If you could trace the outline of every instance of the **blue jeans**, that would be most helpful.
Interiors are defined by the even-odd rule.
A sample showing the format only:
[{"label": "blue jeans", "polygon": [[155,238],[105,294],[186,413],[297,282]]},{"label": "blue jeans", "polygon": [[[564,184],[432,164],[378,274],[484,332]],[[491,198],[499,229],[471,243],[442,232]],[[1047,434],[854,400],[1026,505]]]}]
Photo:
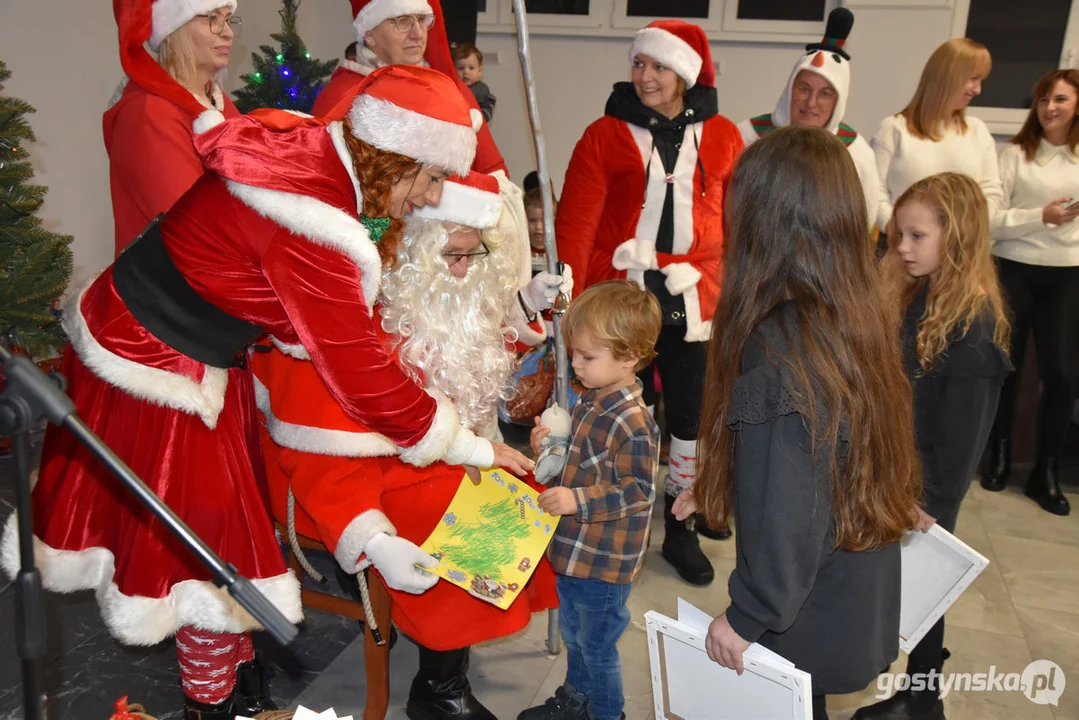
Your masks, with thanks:
[{"label": "blue jeans", "polygon": [[589,700],[592,715],[599,720],[619,720],[624,704],[622,675],[617,643],[629,623],[630,613],[626,605],[632,584],[614,584],[598,580],[556,575],[556,587],[560,604],[559,620],[562,638],[567,648],[567,683]]}]

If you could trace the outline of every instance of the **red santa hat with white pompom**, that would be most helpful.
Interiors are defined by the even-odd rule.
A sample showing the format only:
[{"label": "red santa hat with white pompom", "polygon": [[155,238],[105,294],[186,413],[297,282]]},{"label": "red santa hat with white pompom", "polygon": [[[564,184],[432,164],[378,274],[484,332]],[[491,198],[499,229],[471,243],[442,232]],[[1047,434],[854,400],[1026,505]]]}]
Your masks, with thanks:
[{"label": "red santa hat with white pompom", "polygon": [[685,81],[687,89],[699,84],[710,87],[715,86],[715,73],[707,37],[703,29],[696,25],[678,20],[659,20],[651,23],[635,34],[629,56],[631,64],[638,54],[645,55],[667,66]]},{"label": "red santa hat with white pompom", "polygon": [[121,65],[127,77],[153,93],[166,98],[197,116],[205,109],[193,96],[174,79],[150,56],[145,47],[147,42],[156,53],[162,41],[193,18],[220,9],[235,11],[238,2],[233,0],[113,0],[114,12],[118,27]]}]

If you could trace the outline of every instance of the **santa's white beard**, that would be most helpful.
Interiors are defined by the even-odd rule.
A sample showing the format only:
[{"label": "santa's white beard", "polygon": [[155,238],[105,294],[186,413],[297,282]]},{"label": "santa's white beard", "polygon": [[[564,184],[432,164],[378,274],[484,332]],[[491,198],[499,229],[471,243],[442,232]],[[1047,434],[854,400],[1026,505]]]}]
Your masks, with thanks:
[{"label": "santa's white beard", "polygon": [[516,281],[516,260],[504,247],[493,246],[489,255],[471,266],[464,278],[452,277],[441,254],[447,235],[440,222],[411,220],[398,253],[398,264],[382,278],[381,313],[383,329],[396,337],[401,364],[411,376],[442,392],[452,399],[463,424],[479,434],[491,426],[499,400],[508,392],[508,381],[515,366],[516,356],[506,348],[503,325],[511,301],[515,301]]}]

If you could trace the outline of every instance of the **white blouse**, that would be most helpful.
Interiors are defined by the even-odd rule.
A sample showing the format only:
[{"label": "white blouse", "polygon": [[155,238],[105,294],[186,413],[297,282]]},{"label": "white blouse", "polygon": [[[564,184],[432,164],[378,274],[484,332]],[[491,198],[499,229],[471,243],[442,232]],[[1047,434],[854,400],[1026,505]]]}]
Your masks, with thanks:
[{"label": "white blouse", "polygon": [[1001,202],[1002,194],[998,168],[996,144],[986,125],[980,119],[968,116],[966,120],[968,128],[963,134],[950,130],[938,141],[915,137],[908,130],[906,120],[902,115],[894,115],[883,120],[871,144],[874,151],[881,186],[879,207],[876,223],[883,230],[891,218],[894,204],[900,195],[915,182],[935,174],[951,171],[966,174],[978,182],[989,204],[991,214]]},{"label": "white blouse", "polygon": [[1033,265],[1061,267],[1079,266],[1079,219],[1060,225],[1045,225],[1042,220],[1043,206],[1065,196],[1079,202],[1079,158],[1067,145],[1055,146],[1042,139],[1032,161],[1027,161],[1020,145],[1010,144],[1000,155],[1000,170],[1004,200],[1001,206],[991,213],[994,243],[993,254],[1006,259]]}]

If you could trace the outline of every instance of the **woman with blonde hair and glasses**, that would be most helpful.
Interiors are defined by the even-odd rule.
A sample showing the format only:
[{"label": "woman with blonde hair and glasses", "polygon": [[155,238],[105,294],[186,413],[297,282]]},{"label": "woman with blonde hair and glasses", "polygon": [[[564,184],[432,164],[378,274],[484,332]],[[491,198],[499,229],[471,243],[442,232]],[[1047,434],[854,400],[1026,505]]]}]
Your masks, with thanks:
[{"label": "woman with blonde hair and glasses", "polygon": [[[119,30],[121,63],[127,77],[103,118],[104,141],[110,162],[110,181],[115,227],[116,255],[159,214],[166,211],[204,172],[193,144],[193,122],[204,110],[215,109],[227,118],[241,114],[223,94],[219,82],[228,64],[232,41],[241,21],[234,13],[237,0],[115,0],[114,8]],[[158,56],[156,62],[143,45],[147,44]]]},{"label": "woman with blonde hair and glasses", "polygon": [[966,38],[954,38],[937,47],[924,67],[915,94],[904,110],[883,120],[871,143],[875,156],[881,184],[881,197],[876,220],[881,230],[887,232],[896,199],[915,182],[940,172],[956,172],[968,175],[979,184],[991,209],[999,205],[1002,196],[998,170],[996,145],[987,127],[980,119],[968,116],[965,109],[981,91],[982,83],[991,70],[991,58],[986,46]]}]

